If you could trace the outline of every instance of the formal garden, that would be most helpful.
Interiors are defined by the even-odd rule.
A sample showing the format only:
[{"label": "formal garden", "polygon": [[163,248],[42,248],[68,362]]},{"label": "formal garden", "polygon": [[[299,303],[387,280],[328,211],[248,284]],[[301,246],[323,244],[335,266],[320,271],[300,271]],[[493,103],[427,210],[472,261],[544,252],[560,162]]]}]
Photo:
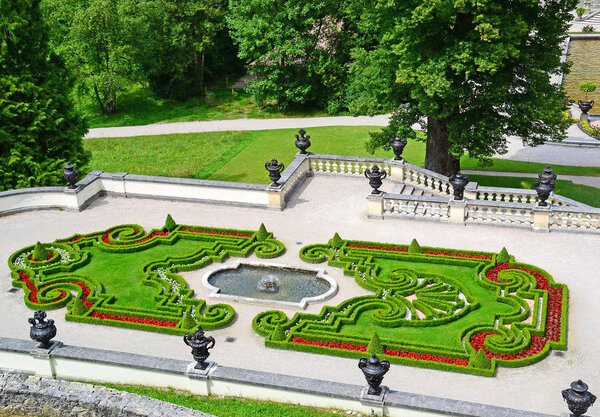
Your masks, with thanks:
[{"label": "formal garden", "polygon": [[[493,376],[497,366],[517,367],[532,364],[542,359],[553,349],[566,349],[567,289],[539,267],[518,262],[504,249],[494,253],[419,246],[415,239],[410,245],[344,240],[337,233],[328,243],[305,246],[299,252],[300,259],[308,263],[328,262],[330,266],[342,269],[347,280],[369,291],[372,295],[352,297],[335,306],[324,306],[319,314],[297,313],[289,319],[282,311],[265,310],[252,320],[254,331],[263,336],[267,347],[359,358],[367,353],[376,353],[393,363]],[[255,231],[179,225],[169,216],[164,227],[146,232],[138,225],[122,225],[92,234],[76,235],[44,244],[38,243],[15,252],[8,258],[15,286],[23,289],[25,305],[33,309],[50,310],[68,306],[67,320],[181,335],[197,330],[226,328],[235,319],[235,304],[207,304],[206,300],[198,299],[178,272],[202,269],[213,263],[222,263],[230,257],[246,257],[253,254],[260,258],[277,258],[286,249],[263,225]],[[240,274],[238,286],[242,286],[247,277]]]}]

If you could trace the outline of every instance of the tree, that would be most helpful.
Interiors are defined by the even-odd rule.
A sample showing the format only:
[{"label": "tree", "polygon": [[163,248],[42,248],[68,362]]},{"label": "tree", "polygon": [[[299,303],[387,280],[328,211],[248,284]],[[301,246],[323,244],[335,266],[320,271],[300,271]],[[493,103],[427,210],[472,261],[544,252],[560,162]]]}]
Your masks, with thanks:
[{"label": "tree", "polygon": [[58,52],[65,60],[69,68],[75,75],[80,92],[89,92],[97,103],[102,113],[111,114],[117,112],[117,98],[133,81],[140,78],[135,65],[131,41],[134,35],[135,28],[128,23],[131,1],[107,0],[76,0],[72,1],[56,0],[45,0],[44,9],[48,11],[48,20],[53,29],[53,44]]},{"label": "tree", "polygon": [[225,18],[228,8],[227,0],[146,0],[132,5],[130,15],[139,14],[139,20],[131,26],[137,28],[138,33],[132,40],[135,55],[150,86],[156,94],[166,97],[183,98],[201,94],[208,82],[214,81],[223,73],[235,73],[240,71],[242,63],[237,56],[237,51],[227,30]]},{"label": "tree", "polygon": [[344,89],[349,55],[350,21],[344,20],[344,2],[332,0],[229,0],[230,14],[228,18],[232,38],[239,44],[239,56],[250,65],[250,72],[256,76],[249,88],[258,101],[264,103],[275,101],[279,108],[286,108],[291,105],[317,104],[333,112],[344,106]]},{"label": "tree", "polygon": [[75,110],[69,94],[73,85],[61,59],[51,52],[47,41],[48,31],[42,19],[38,0],[21,0],[17,1],[0,1],[0,110],[0,186],[0,190],[37,186],[57,185],[64,183],[61,171],[68,160],[80,167],[88,163],[89,155],[83,148],[82,137],[87,131],[86,125],[81,117]]},{"label": "tree", "polygon": [[459,170],[459,157],[467,152],[485,164],[494,153],[506,151],[506,135],[518,135],[531,145],[542,144],[547,137],[562,138],[569,122],[561,115],[566,102],[561,86],[550,83],[550,75],[567,70],[567,65],[560,62],[562,43],[576,0],[557,1],[501,0],[497,1],[453,0],[428,1],[410,0],[399,2],[377,1],[367,9],[365,0],[353,0],[353,10],[362,11],[360,29],[365,37],[366,29],[372,41],[354,49],[349,90],[352,94],[350,108],[355,112],[394,111],[389,127],[381,133],[373,135],[368,145],[369,150],[386,145],[389,138],[398,135],[416,140],[416,134],[410,127],[415,123],[421,123],[427,135],[425,168],[447,175],[454,174]]}]

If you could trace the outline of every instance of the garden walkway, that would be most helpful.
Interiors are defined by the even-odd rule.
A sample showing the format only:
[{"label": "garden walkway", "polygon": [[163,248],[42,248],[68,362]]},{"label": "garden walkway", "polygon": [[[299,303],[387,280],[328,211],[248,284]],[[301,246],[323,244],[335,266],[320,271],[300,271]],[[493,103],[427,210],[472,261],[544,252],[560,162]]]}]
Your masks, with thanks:
[{"label": "garden walkway", "polygon": [[[13,292],[6,259],[13,252],[37,241],[48,242],[77,233],[96,232],[117,224],[138,223],[147,230],[163,225],[167,212],[179,223],[256,230],[262,221],[287,247],[287,253],[272,262],[302,265],[297,250],[306,244],[326,242],[337,231],[344,238],[386,242],[409,243],[414,237],[423,245],[498,252],[503,246],[520,261],[544,268],[559,282],[569,286],[568,351],[554,352],[537,364],[521,368],[500,368],[496,377],[490,378],[395,365],[391,369],[384,381],[391,389],[547,413],[557,415],[567,410],[559,393],[573,380],[583,379],[594,393],[600,392],[600,376],[598,372],[600,335],[597,325],[600,314],[600,277],[597,264],[600,257],[600,235],[559,232],[537,233],[527,230],[482,226],[467,226],[429,222],[367,219],[365,195],[371,190],[364,179],[329,177],[312,177],[297,189],[287,209],[280,211],[222,205],[107,197],[100,198],[83,212],[51,211],[28,212],[0,218],[0,316],[2,320],[0,336],[28,339],[29,329],[27,319],[33,312],[24,306],[22,290]],[[350,383],[365,384],[356,360],[265,348],[262,339],[251,330],[251,319],[265,307],[247,304],[233,303],[238,315],[233,325],[223,330],[209,331],[217,340],[210,359],[224,365]],[[180,337],[126,329],[107,327],[64,321],[65,308],[48,312],[58,327],[57,339],[67,344],[192,360],[189,350]],[[329,274],[340,284],[340,294],[326,303],[337,304],[342,298],[364,292],[351,278],[343,276],[338,269],[325,266]],[[201,298],[207,294],[199,283],[204,271],[186,273],[185,277]],[[323,305],[309,305],[308,312],[317,313]],[[294,310],[285,310],[290,317]]]}]

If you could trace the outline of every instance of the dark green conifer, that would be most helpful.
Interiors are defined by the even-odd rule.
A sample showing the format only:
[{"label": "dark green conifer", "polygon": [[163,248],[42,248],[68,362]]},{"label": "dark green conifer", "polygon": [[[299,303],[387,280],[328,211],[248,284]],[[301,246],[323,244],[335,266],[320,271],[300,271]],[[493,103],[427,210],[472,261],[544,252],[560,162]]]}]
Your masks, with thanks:
[{"label": "dark green conifer", "polygon": [[45,247],[39,242],[37,242],[34,249],[32,256],[33,260],[38,261],[44,261],[48,260],[49,254],[49,253]]},{"label": "dark green conifer", "polygon": [[422,249],[416,239],[413,239],[408,249],[408,253],[421,253],[423,252]]}]

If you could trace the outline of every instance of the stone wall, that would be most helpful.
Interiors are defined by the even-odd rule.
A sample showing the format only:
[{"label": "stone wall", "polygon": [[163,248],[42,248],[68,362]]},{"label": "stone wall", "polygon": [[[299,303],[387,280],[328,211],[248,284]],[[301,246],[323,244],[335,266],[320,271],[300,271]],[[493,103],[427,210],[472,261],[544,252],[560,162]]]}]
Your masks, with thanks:
[{"label": "stone wall", "polygon": [[80,417],[135,417],[139,416],[156,417],[215,417],[208,414],[143,396],[94,385],[18,374],[2,373],[0,377],[0,414],[7,413],[51,417],[75,416]]}]

